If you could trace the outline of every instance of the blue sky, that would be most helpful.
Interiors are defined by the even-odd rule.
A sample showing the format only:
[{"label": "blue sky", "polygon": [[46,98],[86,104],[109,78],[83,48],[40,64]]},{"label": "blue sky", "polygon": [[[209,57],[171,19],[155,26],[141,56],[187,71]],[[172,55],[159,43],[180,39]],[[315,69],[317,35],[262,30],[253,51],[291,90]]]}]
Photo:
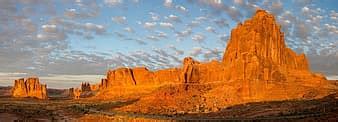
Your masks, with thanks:
[{"label": "blue sky", "polygon": [[179,66],[183,57],[190,56],[201,61],[208,61],[214,59],[221,59],[231,30],[240,22],[251,17],[256,9],[264,9],[274,14],[285,33],[287,45],[299,53],[307,53],[313,71],[323,73],[328,76],[338,76],[338,55],[337,51],[338,39],[338,9],[338,1],[334,0],[1,0],[0,5],[0,85],[9,85],[14,78],[34,75],[42,77],[43,81],[49,82],[54,87],[59,87],[56,82],[78,81],[69,86],[74,86],[77,82],[86,81],[97,82],[107,70],[123,66],[131,67],[140,66],[145,66],[153,70]]}]

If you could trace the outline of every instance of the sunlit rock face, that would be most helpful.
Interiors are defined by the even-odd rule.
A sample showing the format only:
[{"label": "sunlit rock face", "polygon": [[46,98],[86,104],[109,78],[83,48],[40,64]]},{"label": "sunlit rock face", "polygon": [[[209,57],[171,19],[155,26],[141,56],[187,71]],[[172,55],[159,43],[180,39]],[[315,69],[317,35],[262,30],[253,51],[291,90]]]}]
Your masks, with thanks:
[{"label": "sunlit rock face", "polygon": [[179,82],[180,78],[179,76],[180,74],[180,69],[175,68],[169,69],[161,70],[154,72],[150,71],[145,67],[137,67],[133,68],[120,68],[113,70],[109,70],[107,73],[107,79],[102,79],[101,83],[99,86],[102,88],[106,88],[112,86],[129,86],[148,85],[156,85],[164,83],[177,82]]},{"label": "sunlit rock face", "polygon": [[223,62],[227,71],[226,80],[235,79],[248,79],[271,80],[285,80],[282,75],[286,75],[280,73],[289,70],[301,70],[308,71],[308,63],[304,54],[298,55],[293,51],[286,47],[284,39],[284,33],[280,31],[281,27],[276,22],[274,16],[270,14],[263,10],[258,10],[255,15],[251,19],[247,20],[243,23],[239,23],[237,27],[231,31],[231,36],[224,54],[223,58]]},{"label": "sunlit rock face", "polygon": [[213,111],[217,111],[224,107],[251,102],[272,101],[278,101],[294,99],[314,99],[323,97],[337,91],[337,87],[325,79],[322,75],[309,72],[307,59],[304,54],[298,55],[285,45],[284,34],[280,30],[281,27],[277,24],[273,15],[263,10],[257,10],[253,17],[242,24],[240,23],[236,28],[232,30],[230,39],[224,53],[223,61],[199,62],[194,60],[190,57],[184,58],[182,67],[180,67],[180,84],[169,85],[158,89],[150,94],[143,97],[135,103],[125,107],[120,110],[135,112],[150,113],[176,114],[178,112],[190,112]]},{"label": "sunlit rock face", "polygon": [[12,96],[15,97],[32,97],[40,99],[46,99],[48,98],[46,85],[42,84],[39,83],[39,79],[37,78],[27,78],[25,82],[23,77],[20,79],[14,81],[14,85],[12,91]]}]

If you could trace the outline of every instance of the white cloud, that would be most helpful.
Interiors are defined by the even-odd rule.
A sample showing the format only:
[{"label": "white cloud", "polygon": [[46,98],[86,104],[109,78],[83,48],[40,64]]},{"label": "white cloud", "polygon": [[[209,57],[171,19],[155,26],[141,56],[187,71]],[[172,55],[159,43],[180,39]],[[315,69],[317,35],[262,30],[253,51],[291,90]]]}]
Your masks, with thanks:
[{"label": "white cloud", "polygon": [[207,31],[213,33],[217,33],[215,29],[213,27],[209,26],[204,29]]},{"label": "white cloud", "polygon": [[134,33],[134,30],[130,27],[125,27],[124,29],[125,31],[130,33]]},{"label": "white cloud", "polygon": [[54,33],[58,31],[57,30],[56,25],[52,24],[48,25],[49,24],[45,25],[42,25],[41,28],[42,28],[44,32]]},{"label": "white cloud", "polygon": [[114,16],[116,17],[112,17],[112,21],[118,24],[126,24],[126,22],[127,20],[125,16]]},{"label": "white cloud", "polygon": [[143,26],[144,28],[149,29],[154,29],[154,27],[158,24],[155,22],[145,22]]},{"label": "white cloud", "polygon": [[110,6],[113,6],[121,4],[123,1],[124,0],[104,0],[104,3]]},{"label": "white cloud", "polygon": [[163,6],[164,5],[166,7],[172,7],[173,3],[173,1],[171,0],[164,0]]},{"label": "white cloud", "polygon": [[162,32],[158,31],[157,33],[157,37],[163,38],[167,38],[167,33]]},{"label": "white cloud", "polygon": [[154,21],[156,21],[160,20],[160,18],[158,14],[151,12],[148,13],[151,15],[151,19]]},{"label": "white cloud", "polygon": [[188,12],[188,9],[181,5],[176,5],[175,7],[178,11],[183,12]]},{"label": "white cloud", "polygon": [[86,29],[94,31],[99,34],[105,32],[105,27],[102,25],[91,23],[85,23],[85,27]]},{"label": "white cloud", "polygon": [[186,37],[192,34],[192,29],[190,28],[188,28],[180,32],[176,32],[176,36],[180,38],[185,37]]},{"label": "white cloud", "polygon": [[174,50],[176,55],[183,55],[184,53],[184,51],[182,50],[177,49],[174,45],[169,45],[169,48],[173,50]]},{"label": "white cloud", "polygon": [[174,28],[173,24],[164,22],[160,22],[159,25],[162,27],[172,29]]},{"label": "white cloud", "polygon": [[202,48],[200,47],[193,47],[192,51],[190,52],[190,56],[196,57],[202,53]]},{"label": "white cloud", "polygon": [[214,21],[217,26],[221,28],[225,27],[229,27],[228,21],[226,19],[222,18],[223,19],[219,19]]},{"label": "white cloud", "polygon": [[159,41],[160,39],[156,36],[150,35],[145,37],[147,38],[147,39],[155,41]]},{"label": "white cloud", "polygon": [[232,6],[230,7],[223,7],[223,8],[231,18],[235,21],[239,21],[243,16],[241,13],[236,7]]},{"label": "white cloud", "polygon": [[235,4],[239,5],[243,5],[244,3],[244,1],[242,0],[233,0]]},{"label": "white cloud", "polygon": [[281,1],[279,0],[275,1],[272,3],[270,10],[276,15],[276,16],[283,12],[283,5]]},{"label": "white cloud", "polygon": [[181,20],[178,16],[171,14],[167,17],[166,18],[168,19],[175,22],[181,22]]},{"label": "white cloud", "polygon": [[196,34],[192,36],[192,40],[198,42],[198,43],[202,43],[205,39],[205,36],[201,34]]}]

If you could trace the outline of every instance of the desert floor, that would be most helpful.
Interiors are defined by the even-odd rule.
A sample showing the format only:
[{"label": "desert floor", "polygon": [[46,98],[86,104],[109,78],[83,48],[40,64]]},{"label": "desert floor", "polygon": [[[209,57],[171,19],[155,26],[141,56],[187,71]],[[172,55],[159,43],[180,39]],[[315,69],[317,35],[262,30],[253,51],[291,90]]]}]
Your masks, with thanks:
[{"label": "desert floor", "polygon": [[28,120],[57,121],[94,121],[131,120],[152,120],[175,121],[200,120],[274,120],[272,121],[280,120],[284,121],[293,120],[331,120],[336,121],[338,116],[338,104],[337,95],[333,94],[321,99],[313,100],[295,100],[281,101],[267,102],[251,103],[233,106],[225,108],[215,113],[194,113],[188,114],[166,115],[152,115],[133,113],[129,113],[118,111],[115,108],[121,107],[132,103],[138,100],[120,101],[102,101],[82,99],[78,100],[72,100],[60,98],[51,98],[47,101],[28,98],[12,98],[8,96],[0,96],[0,121]]}]

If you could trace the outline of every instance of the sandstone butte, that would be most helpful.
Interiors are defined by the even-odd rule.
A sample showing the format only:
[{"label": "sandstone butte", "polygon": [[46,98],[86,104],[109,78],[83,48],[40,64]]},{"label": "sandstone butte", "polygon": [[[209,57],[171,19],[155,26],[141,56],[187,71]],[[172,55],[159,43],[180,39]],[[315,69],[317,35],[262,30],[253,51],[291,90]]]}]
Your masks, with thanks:
[{"label": "sandstone butte", "polygon": [[14,81],[14,85],[12,89],[12,96],[15,97],[29,97],[41,99],[48,99],[47,90],[47,86],[43,84],[40,84],[39,79],[36,77],[31,77],[24,80],[24,78],[18,79]]},{"label": "sandstone butte", "polygon": [[305,54],[299,55],[285,45],[284,34],[281,30],[281,26],[277,24],[274,16],[264,10],[257,10],[252,18],[238,24],[236,28],[231,31],[231,36],[224,52],[223,61],[199,62],[190,57],[184,58],[182,67],[172,68],[155,71],[151,71],[144,67],[128,68],[119,68],[107,71],[107,78],[101,80],[101,83],[96,84],[97,92],[92,99],[121,99],[140,98],[137,102],[118,109],[125,111],[133,112],[170,114],[190,112],[202,112],[217,111],[224,107],[251,102],[271,101],[297,99],[314,99],[323,97],[336,92],[337,90],[336,86],[332,84],[322,75],[311,72]]}]

